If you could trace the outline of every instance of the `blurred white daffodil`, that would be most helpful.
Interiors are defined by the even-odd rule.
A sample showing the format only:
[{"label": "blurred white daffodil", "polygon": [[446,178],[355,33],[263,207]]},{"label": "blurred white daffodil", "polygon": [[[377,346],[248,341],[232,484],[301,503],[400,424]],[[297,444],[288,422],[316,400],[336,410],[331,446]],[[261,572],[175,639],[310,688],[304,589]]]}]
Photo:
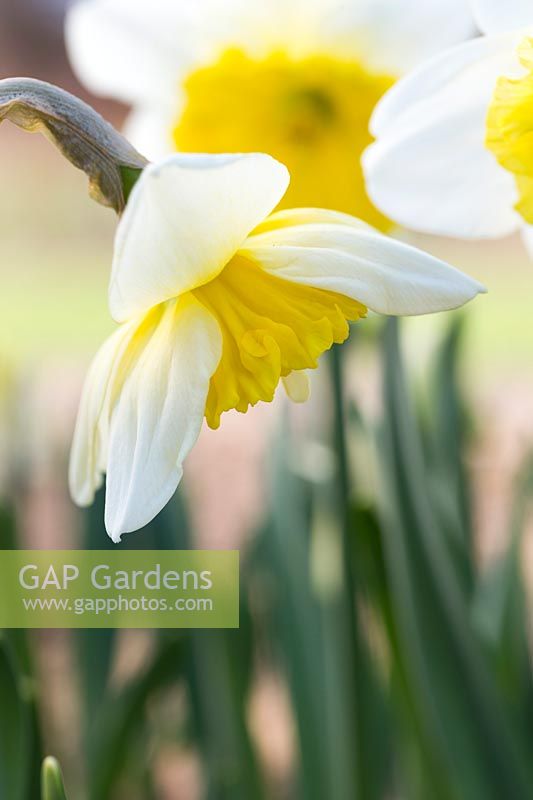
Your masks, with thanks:
[{"label": "blurred white daffodil", "polygon": [[271,214],[286,190],[290,179],[285,167],[265,154],[240,155],[175,155],[146,169],[135,186],[118,226],[110,287],[110,309],[115,320],[122,324],[97,354],[86,381],[71,455],[70,482],[72,495],[80,505],[89,505],[107,472],[106,527],[113,540],[148,523],[167,503],[181,479],[183,461],[198,437],[205,416],[209,427],[218,427],[221,413],[233,409],[243,412],[259,401],[271,401],[282,378],[291,399],[302,401],[307,398],[306,369],[316,367],[319,355],[349,336],[348,322],[360,319],[370,309],[383,314],[424,314],[458,307],[485,289],[477,282],[432,257],[384,236],[360,221],[339,212],[313,209],[284,210]]},{"label": "blurred white daffodil", "polygon": [[378,207],[393,220],[408,227],[429,233],[467,238],[501,237],[521,230],[527,244],[531,244],[531,226],[533,222],[533,30],[533,2],[526,0],[474,0],[475,17],[486,35],[446,51],[397,83],[378,105],[371,121],[371,131],[377,140],[365,153],[363,160],[369,193]]},{"label": "blurred white daffodil", "polygon": [[72,64],[81,80],[95,93],[117,98],[134,106],[126,133],[138,149],[153,160],[172,152],[267,152],[287,165],[293,179],[282,206],[318,206],[353,213],[383,230],[392,224],[370,204],[365,188],[359,157],[371,140],[368,130],[369,117],[378,100],[395,80],[424,59],[474,33],[474,23],[466,0],[229,0],[83,0],[73,6],[67,17],[66,38]]}]

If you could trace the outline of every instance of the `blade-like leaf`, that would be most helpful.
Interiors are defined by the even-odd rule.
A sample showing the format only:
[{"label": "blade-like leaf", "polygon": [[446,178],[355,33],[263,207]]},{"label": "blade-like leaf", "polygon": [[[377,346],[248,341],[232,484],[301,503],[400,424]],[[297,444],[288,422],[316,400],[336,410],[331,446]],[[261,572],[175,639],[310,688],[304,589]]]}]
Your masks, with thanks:
[{"label": "blade-like leaf", "polygon": [[[26,720],[27,732],[26,744],[28,749],[28,766],[26,770],[26,784],[24,797],[31,800],[39,793],[40,773],[40,765],[42,758],[42,750],[39,717],[36,698],[25,691],[24,697],[21,701],[21,713]],[[15,671],[14,676],[18,687],[23,686],[27,688],[34,685],[34,674],[33,661],[28,631],[17,629],[5,630],[1,635],[3,641],[0,647]],[[18,540],[15,513],[0,506],[0,550],[8,550],[17,549],[19,544]],[[0,713],[0,741],[3,734],[1,728],[4,721]],[[15,701],[15,694],[10,698]]]},{"label": "blade-like leaf", "polygon": [[0,505],[0,549],[5,550],[17,549],[17,539],[15,515],[11,507]]},{"label": "blade-like leaf", "polygon": [[[242,564],[243,584],[240,589],[239,630],[189,630],[184,633],[187,651],[186,664],[186,678],[190,702],[193,734],[203,757],[206,800],[262,800],[265,795],[254,749],[247,725],[247,704],[252,675],[253,653],[252,623],[246,587],[248,569],[246,561]],[[181,548],[191,548],[195,545],[188,525],[178,527],[178,543]]]},{"label": "blade-like leaf", "polygon": [[225,630],[189,631],[187,637],[188,652],[187,677],[193,716],[193,730],[204,759],[206,788],[205,796],[207,800],[261,800],[265,795],[246,721],[247,682],[243,661],[248,660],[246,630],[242,628],[238,630]]},{"label": "blade-like leaf", "polygon": [[[291,694],[299,738],[300,763],[297,792],[290,796],[307,800],[341,800],[358,796],[358,733],[356,681],[363,681],[358,657],[342,563],[339,570],[340,540],[339,520],[331,504],[333,499],[344,519],[344,507],[331,487],[321,486],[315,490],[290,467],[289,456],[294,450],[294,442],[287,424],[280,433],[274,466],[273,497],[270,524],[266,526],[255,554],[258,586],[266,588],[265,621],[281,667],[286,675]],[[311,566],[311,539],[313,534],[322,538],[335,563],[333,580],[318,586],[320,580]]]},{"label": "blade-like leaf", "polygon": [[28,132],[41,132],[54,143],[69,161],[88,175],[91,195],[96,201],[112,208],[119,213],[124,209],[129,191],[138,176],[147,163],[146,159],[135,150],[130,143],[86,103],[56,86],[30,78],[9,78],[0,81],[0,121],[6,119]]},{"label": "blade-like leaf", "polygon": [[[381,800],[392,793],[394,726],[389,691],[389,667],[395,663],[394,656],[397,644],[393,637],[390,622],[390,598],[387,587],[382,542],[377,515],[374,509],[365,504],[355,503],[352,508],[352,520],[351,555],[359,607],[372,612],[372,616],[361,628],[356,679],[359,687],[358,696],[358,721],[359,781],[361,788],[361,797],[365,800]],[[384,636],[389,635],[386,652],[381,652],[375,643],[376,633]]]},{"label": "blade-like leaf", "polygon": [[[85,716],[85,743],[90,757],[93,744],[92,740],[93,728],[102,708],[106,706],[108,683],[116,648],[117,630],[101,628],[103,629],[82,629],[75,631],[74,635],[78,650],[79,674],[80,686],[83,696]],[[94,504],[80,513],[83,532],[83,545],[88,550],[111,549],[117,546],[112,543],[105,530],[104,523],[104,512],[105,490],[101,489],[96,495]]]},{"label": "blade-like leaf", "polygon": [[60,766],[56,759],[48,756],[43,762],[42,771],[42,800],[67,800],[66,792],[64,788],[63,779]]},{"label": "blade-like leaf", "polygon": [[[93,733],[98,730],[97,722],[101,709],[106,707],[109,676],[115,654],[117,638],[116,629],[83,629],[75,632],[78,649],[81,684],[85,701],[86,735],[87,745],[91,749],[93,745]],[[137,535],[126,536],[119,546],[122,549],[171,550],[177,547],[177,531],[186,529],[188,525],[187,514],[181,503],[181,497],[179,493],[173,502],[169,503],[157,517]],[[104,528],[104,515],[105,489],[101,489],[96,495],[94,505],[80,513],[84,534],[84,547],[89,550],[116,549],[117,545],[110,540]]]},{"label": "blade-like leaf", "polygon": [[530,792],[530,773],[521,738],[497,692],[482,650],[475,638],[456,573],[445,544],[445,537],[432,504],[418,430],[414,419],[402,369],[396,323],[390,320],[385,333],[385,417],[380,450],[382,458],[383,486],[379,496],[382,506],[384,545],[394,616],[406,676],[411,685],[421,732],[442,765],[441,777],[449,786],[448,796],[480,800],[528,797]]},{"label": "blade-like leaf", "polygon": [[[115,784],[123,772],[130,756],[133,744],[141,737],[146,728],[145,707],[150,696],[167,685],[178,681],[184,669],[183,642],[184,636],[177,632],[160,632],[158,650],[145,671],[119,694],[111,692],[109,686],[109,675],[115,651],[116,630],[88,630],[79,632],[77,637],[81,662],[81,675],[85,701],[87,729],[86,736],[90,766],[90,799],[105,800],[112,795]],[[148,549],[167,550],[179,547],[178,532],[187,532],[189,525],[188,515],[180,492],[140,534],[125,537],[119,547],[123,549]],[[85,546],[89,549],[113,549],[117,547],[107,536],[104,526],[105,488],[97,493],[93,506],[82,513],[85,532]],[[149,770],[143,779],[149,780]]]},{"label": "blade-like leaf", "polygon": [[179,680],[183,670],[183,638],[173,633],[168,639],[162,641],[150,664],[146,668],[142,675],[134,679],[123,691],[116,695],[109,694],[106,708],[102,712],[97,722],[94,737],[94,745],[89,771],[89,800],[107,800],[113,796],[112,792],[116,782],[123,770],[132,744],[144,729],[146,705],[152,694]]},{"label": "blade-like leaf", "polygon": [[500,560],[489,568],[480,580],[473,607],[473,621],[486,645],[501,689],[510,705],[529,731],[529,736],[533,735],[533,677],[528,635],[528,612],[524,578],[522,571],[521,544],[533,497],[533,457],[529,457],[522,470],[517,482],[513,506],[510,545]]},{"label": "blade-like leaf", "polygon": [[31,770],[29,768],[33,754],[33,745],[31,709],[30,705],[22,694],[15,654],[8,641],[3,636],[0,640],[0,707],[1,711],[0,726],[0,797],[12,800],[27,800]]},{"label": "blade-like leaf", "polygon": [[[136,688],[133,682],[118,700],[109,690],[109,678],[117,643],[117,631],[101,629],[76,631],[82,688],[85,704],[85,734],[88,757],[91,768],[91,783],[94,787],[94,797],[107,797],[126,760],[126,753],[122,747],[121,714],[130,722],[127,732],[133,740],[144,727],[143,708],[143,684],[146,692],[156,691],[158,678],[163,682],[169,682],[172,674],[171,655],[165,656],[168,647],[176,655],[175,674],[178,681],[182,669],[180,645],[169,644],[167,632],[161,634],[161,650],[145,675],[140,677],[140,686]],[[178,532],[187,532],[189,523],[185,507],[179,492],[172,502],[168,504],[154,520],[136,535],[126,536],[118,547],[129,550],[175,550],[179,545]],[[105,531],[104,518],[105,487],[97,492],[94,504],[80,514],[84,537],[84,544],[87,549],[116,549],[117,545],[112,542]],[[107,742],[106,752],[102,751],[102,725],[106,731],[104,737],[113,736],[113,742]],[[117,705],[113,724],[109,726],[109,703]],[[136,703],[139,717],[134,719]]]},{"label": "blade-like leaf", "polygon": [[472,548],[472,532],[469,478],[464,462],[470,427],[460,390],[458,377],[460,349],[463,340],[464,316],[454,316],[435,355],[428,413],[428,480],[436,513],[439,517],[454,565],[466,598],[470,598],[473,590],[475,566]]}]

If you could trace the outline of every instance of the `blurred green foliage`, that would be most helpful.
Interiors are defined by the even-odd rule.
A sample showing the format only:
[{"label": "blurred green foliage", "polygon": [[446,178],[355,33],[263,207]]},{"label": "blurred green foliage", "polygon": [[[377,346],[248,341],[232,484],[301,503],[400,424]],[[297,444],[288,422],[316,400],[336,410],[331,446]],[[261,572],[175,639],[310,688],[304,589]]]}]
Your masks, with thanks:
[{"label": "blurred green foliage", "polygon": [[[122,686],[110,680],[119,640],[115,631],[81,631],[75,635],[83,716],[84,777],[74,776],[82,800],[157,799],[154,766],[158,748],[169,741],[196,749],[203,767],[203,797],[207,800],[384,800],[395,797],[422,800],[522,800],[533,796],[533,684],[528,635],[529,616],[521,564],[521,544],[533,496],[533,456],[517,478],[507,552],[486,572],[481,573],[475,558],[472,502],[465,459],[474,432],[457,384],[463,324],[456,316],[433,358],[431,374],[424,376],[425,402],[413,388],[403,368],[397,321],[386,321],[379,344],[383,376],[381,423],[372,428],[354,408],[347,409],[342,380],[349,364],[337,349],[330,360],[334,419],[320,446],[332,455],[332,469],[310,474],[294,461],[300,442],[287,417],[273,452],[271,501],[264,522],[242,559],[241,628],[237,631],[166,631],[159,633],[145,665]],[[26,636],[7,632],[0,641],[0,798],[35,800],[41,755],[30,644]],[[294,721],[296,749],[293,771],[282,781],[267,775],[249,724],[249,697],[265,666],[284,677]],[[141,534],[127,539],[126,547],[161,548],[195,546],[182,494]],[[86,547],[105,547],[100,493],[96,506],[84,515]],[[43,769],[42,800],[66,800],[60,770],[49,760]],[[177,715],[170,732],[154,712],[178,689],[185,699],[186,716]],[[378,483],[372,497],[362,490],[361,458],[351,458],[363,443]],[[13,514],[0,513],[0,539],[5,547],[15,546]]]}]

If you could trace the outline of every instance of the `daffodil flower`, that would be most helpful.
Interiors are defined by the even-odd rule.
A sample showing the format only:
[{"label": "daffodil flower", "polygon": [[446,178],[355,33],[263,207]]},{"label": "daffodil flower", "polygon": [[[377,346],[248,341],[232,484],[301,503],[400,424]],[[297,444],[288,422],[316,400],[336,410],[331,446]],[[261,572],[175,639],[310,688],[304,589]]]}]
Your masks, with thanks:
[{"label": "daffodil flower", "polygon": [[360,221],[341,213],[313,208],[272,212],[289,186],[288,169],[267,155],[175,155],[146,169],[135,186],[118,225],[109,294],[111,313],[120,326],[103,346],[92,364],[84,389],[71,457],[70,482],[72,495],[80,505],[89,505],[107,472],[105,525],[113,540],[148,523],[171,498],[183,474],[183,461],[198,437],[204,419],[215,429],[223,412],[233,409],[243,412],[259,401],[271,401],[281,379],[293,400],[302,401],[308,396],[304,370],[316,367],[320,355],[349,336],[349,323],[365,316],[368,308],[383,314],[424,314],[458,307],[484,289],[477,282],[432,257],[381,234]]},{"label": "daffodil flower", "polygon": [[395,80],[424,59],[475,32],[467,0],[235,0],[85,0],[73,6],[67,17],[66,36],[70,58],[80,78],[94,93],[114,97],[134,106],[126,133],[137,148],[153,160],[172,152],[267,152],[286,164],[291,171],[292,183],[282,203],[283,207],[318,206],[353,213],[385,231],[391,224],[368,200],[359,159],[370,140],[368,121],[378,100]]},{"label": "daffodil flower", "polygon": [[363,159],[370,195],[383,212],[402,225],[429,233],[469,238],[502,237],[520,230],[527,244],[531,239],[530,227],[533,223],[533,5],[527,0],[474,0],[477,22],[487,35],[444,52],[398,83],[379,103],[371,122],[371,129],[377,140],[368,150]]}]

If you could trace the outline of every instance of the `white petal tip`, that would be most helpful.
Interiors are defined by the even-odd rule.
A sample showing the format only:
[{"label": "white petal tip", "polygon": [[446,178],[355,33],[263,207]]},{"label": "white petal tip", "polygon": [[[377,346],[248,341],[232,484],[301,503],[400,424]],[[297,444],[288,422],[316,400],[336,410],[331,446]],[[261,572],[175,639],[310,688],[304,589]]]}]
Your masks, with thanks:
[{"label": "white petal tip", "polygon": [[112,532],[108,530],[107,531],[108,535],[114,544],[118,544],[121,543],[122,537],[122,533],[118,532]]},{"label": "white petal tip", "polygon": [[73,503],[80,508],[88,508],[93,504],[96,492],[100,487],[102,482],[100,481],[96,486],[86,485],[87,484],[76,485],[75,481],[69,480],[69,493]]},{"label": "white petal tip", "polygon": [[469,278],[469,282],[470,284],[468,293],[465,302],[467,302],[472,299],[479,295],[487,294],[488,290],[486,286],[476,280],[472,278]]},{"label": "white petal tip", "polygon": [[282,378],[282,381],[286,392],[290,400],[295,403],[300,404],[304,403],[310,398],[310,384],[308,374],[304,371],[293,371],[288,375]]}]

